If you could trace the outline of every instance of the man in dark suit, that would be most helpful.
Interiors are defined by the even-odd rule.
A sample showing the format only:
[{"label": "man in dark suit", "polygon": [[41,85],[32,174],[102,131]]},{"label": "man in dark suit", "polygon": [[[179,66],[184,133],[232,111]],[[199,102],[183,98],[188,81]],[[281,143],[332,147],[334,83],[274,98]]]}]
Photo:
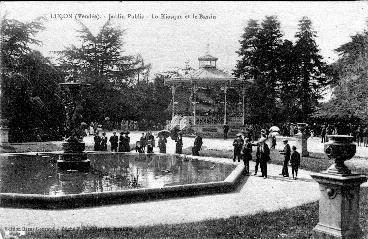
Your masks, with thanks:
[{"label": "man in dark suit", "polygon": [[[296,151],[296,147],[294,145],[292,148],[293,151],[291,155],[291,161],[290,161],[292,168],[292,173],[293,179],[297,179],[298,170],[300,163],[300,154]],[[295,172],[295,176],[294,178],[294,174]]]},{"label": "man in dark suit", "polygon": [[239,163],[241,159],[241,152],[244,144],[244,140],[242,138],[240,134],[238,134],[236,140],[235,138],[233,143],[234,149],[234,153],[233,160],[235,163],[237,157],[238,161]]},{"label": "man in dark suit", "polygon": [[199,134],[200,133],[196,132],[196,136],[194,142],[194,146],[192,148],[192,155],[197,156],[199,156],[199,152],[201,149],[201,147],[203,143],[202,138]]},{"label": "man in dark suit", "polygon": [[249,175],[250,172],[249,167],[249,161],[252,160],[252,144],[249,139],[250,138],[245,138],[245,142],[242,150],[242,154],[245,167],[246,171],[246,175]]},{"label": "man in dark suit", "polygon": [[223,126],[224,138],[225,141],[227,138],[228,133],[229,129],[229,125],[225,123]]},{"label": "man in dark suit", "polygon": [[270,150],[268,146],[265,141],[267,139],[262,137],[258,143],[256,155],[259,159],[262,175],[266,180],[267,176],[267,162],[270,161]]},{"label": "man in dark suit", "polygon": [[111,151],[113,151],[117,152],[118,144],[118,136],[116,135],[116,131],[114,131],[112,136],[110,137],[109,141],[111,145]]},{"label": "man in dark suit", "polygon": [[101,140],[101,136],[100,138],[99,133],[98,130],[95,134],[94,139],[94,151],[100,151],[101,149],[100,150],[101,146],[100,148]]},{"label": "man in dark suit", "polygon": [[285,146],[284,147],[283,151],[280,151],[280,153],[284,155],[284,159],[282,171],[281,175],[285,177],[289,177],[288,168],[288,164],[290,160],[291,152],[290,145],[289,147],[288,140],[283,140]]},{"label": "man in dark suit", "polygon": [[182,138],[182,134],[180,131],[175,141],[176,143],[176,149],[175,153],[180,154],[182,154],[183,143]]}]

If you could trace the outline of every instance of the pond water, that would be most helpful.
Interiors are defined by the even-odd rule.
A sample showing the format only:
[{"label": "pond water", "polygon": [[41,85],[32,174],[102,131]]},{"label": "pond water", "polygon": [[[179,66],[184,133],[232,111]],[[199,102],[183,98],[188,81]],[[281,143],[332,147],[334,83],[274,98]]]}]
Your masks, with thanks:
[{"label": "pond water", "polygon": [[57,195],[78,194],[96,192],[106,192],[127,190],[141,188],[157,188],[176,185],[222,181],[232,172],[235,167],[234,165],[221,164],[189,158],[183,158],[177,155],[148,155],[144,154],[130,155],[115,153],[110,154],[91,154],[87,157],[91,160],[91,167],[89,172],[67,171],[59,171],[56,162],[58,155],[36,156],[32,156],[28,155],[0,156],[0,193],[13,193],[30,194]]}]

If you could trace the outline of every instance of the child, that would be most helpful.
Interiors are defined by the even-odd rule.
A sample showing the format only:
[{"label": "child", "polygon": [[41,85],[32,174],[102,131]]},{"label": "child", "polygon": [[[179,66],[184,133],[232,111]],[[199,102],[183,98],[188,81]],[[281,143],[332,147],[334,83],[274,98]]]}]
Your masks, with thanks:
[{"label": "child", "polygon": [[[296,151],[296,147],[294,145],[292,148],[291,160],[290,161],[292,168],[292,175],[294,180],[298,179],[297,178],[298,170],[300,163],[300,154]],[[294,175],[294,171],[295,173],[295,178]]]},{"label": "child", "polygon": [[136,142],[136,147],[135,148],[136,152],[140,153],[144,153],[143,147],[141,146],[141,142],[139,141]]},{"label": "child", "polygon": [[150,138],[147,142],[147,153],[153,153],[153,140],[151,139]]}]

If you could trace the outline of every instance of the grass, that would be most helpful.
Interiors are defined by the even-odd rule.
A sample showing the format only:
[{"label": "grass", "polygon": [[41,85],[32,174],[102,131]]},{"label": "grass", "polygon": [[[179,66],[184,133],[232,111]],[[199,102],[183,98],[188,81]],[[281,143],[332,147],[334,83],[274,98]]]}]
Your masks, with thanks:
[{"label": "grass", "polygon": [[[200,222],[169,225],[162,225],[131,228],[132,227],[122,228],[107,228],[85,227],[78,230],[53,230],[42,232],[31,232],[26,235],[18,238],[81,238],[97,238],[101,239],[110,238],[238,238],[261,239],[276,239],[281,238],[296,239],[311,238],[312,234],[312,230],[318,222],[318,201],[293,208],[280,210],[273,212],[262,212],[252,215],[237,217],[232,217],[225,219],[208,220]],[[365,235],[368,235],[368,188],[362,188],[360,202],[360,224]]]},{"label": "grass", "polygon": [[[300,169],[303,169],[309,171],[315,172],[319,172],[327,169],[333,162],[334,161],[321,157],[303,157],[301,161]],[[200,156],[212,157],[227,158],[232,159],[233,157],[233,151],[227,150],[209,150],[205,149],[200,151]],[[271,159],[270,163],[279,165],[283,165],[284,157],[284,156],[280,154],[277,150],[271,150],[271,151],[270,155]],[[191,150],[189,149],[183,149],[183,153],[186,154],[191,154]],[[253,152],[253,160],[255,160],[255,152]]]}]

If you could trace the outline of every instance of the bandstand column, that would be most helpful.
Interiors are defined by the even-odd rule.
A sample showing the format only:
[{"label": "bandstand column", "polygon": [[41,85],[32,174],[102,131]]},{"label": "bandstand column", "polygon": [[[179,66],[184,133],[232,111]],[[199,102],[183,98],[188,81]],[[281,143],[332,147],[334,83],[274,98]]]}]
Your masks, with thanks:
[{"label": "bandstand column", "polygon": [[196,85],[193,85],[193,125],[196,125],[196,102],[197,104],[196,99],[196,94],[198,90],[198,89]]},{"label": "bandstand column", "polygon": [[176,89],[175,85],[172,85],[171,89],[172,87],[172,119],[173,119],[175,115],[174,116],[175,104],[175,93]]},{"label": "bandstand column", "polygon": [[244,126],[245,122],[245,88],[243,85],[242,90],[242,123]]},{"label": "bandstand column", "polygon": [[224,89],[224,93],[225,97],[224,102],[224,124],[228,123],[227,122],[227,88],[228,88],[226,84],[225,83]]}]

